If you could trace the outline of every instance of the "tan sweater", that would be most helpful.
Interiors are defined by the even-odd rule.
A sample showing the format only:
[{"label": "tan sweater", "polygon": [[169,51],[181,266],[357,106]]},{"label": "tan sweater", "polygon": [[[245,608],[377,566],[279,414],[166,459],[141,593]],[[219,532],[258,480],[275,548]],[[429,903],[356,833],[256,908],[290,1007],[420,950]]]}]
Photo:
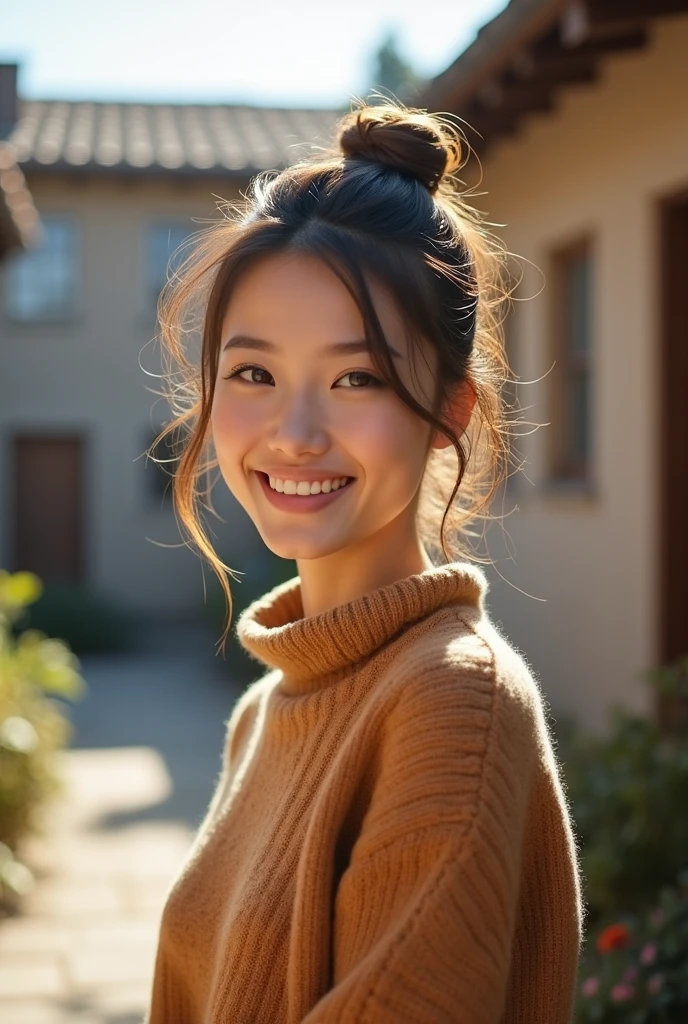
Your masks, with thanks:
[{"label": "tan sweater", "polygon": [[228,722],[222,770],[210,807],[163,909],[148,1024],[400,1024],[570,1024],[582,937],[583,912],[577,847],[546,719],[544,699],[524,659],[495,628],[484,606],[488,583],[480,566],[457,562],[408,577],[323,613],[304,619],[298,576],[252,604],[239,618],[236,629],[243,646],[271,669],[239,699]]}]

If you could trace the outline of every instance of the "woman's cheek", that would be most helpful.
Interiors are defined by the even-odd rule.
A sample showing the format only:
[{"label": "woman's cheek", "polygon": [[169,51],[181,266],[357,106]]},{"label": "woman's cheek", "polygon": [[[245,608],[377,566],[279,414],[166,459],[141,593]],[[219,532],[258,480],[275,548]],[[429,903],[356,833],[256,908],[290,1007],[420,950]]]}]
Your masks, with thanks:
[{"label": "woman's cheek", "polygon": [[403,463],[410,459],[418,442],[418,424],[398,410],[395,405],[385,403],[375,410],[370,410],[368,416],[360,416],[351,422],[349,438],[356,440],[356,448],[368,456],[363,461],[375,461],[395,467],[399,467],[399,460]]},{"label": "woman's cheek", "polygon": [[244,432],[248,421],[247,410],[242,411],[241,403],[235,401],[229,402],[225,396],[216,394],[211,414],[212,428],[218,442],[226,446],[230,444],[236,446]]}]

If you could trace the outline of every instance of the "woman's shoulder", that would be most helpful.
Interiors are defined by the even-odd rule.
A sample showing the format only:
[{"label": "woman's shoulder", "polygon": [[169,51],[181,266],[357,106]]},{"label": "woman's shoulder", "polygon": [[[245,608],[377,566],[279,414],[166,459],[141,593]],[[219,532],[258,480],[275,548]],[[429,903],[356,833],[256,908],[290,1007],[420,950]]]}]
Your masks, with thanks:
[{"label": "woman's shoulder", "polygon": [[551,739],[547,722],[547,706],[536,677],[523,653],[501,632],[484,609],[452,605],[435,614],[424,629],[408,631],[386,672],[385,749],[394,761],[396,754],[403,760],[416,754],[423,760],[423,751],[432,750],[463,772],[467,756],[481,772],[511,773],[516,770],[529,776],[539,762],[552,760]]},{"label": "woman's shoulder", "polygon": [[474,829],[481,835],[489,832],[494,822],[508,819],[517,807],[524,809],[539,775],[540,752],[547,747],[536,683],[524,657],[499,631],[482,609],[450,606],[433,615],[422,627],[399,638],[399,648],[388,666],[383,685],[375,688],[380,704],[374,711],[380,725],[376,788],[366,840],[360,844],[359,855],[366,856],[388,844],[395,835],[413,836],[430,831],[465,836]]},{"label": "woman's shoulder", "polygon": [[277,682],[280,674],[275,671],[269,671],[252,683],[248,687],[237,699],[225,724],[225,742],[224,746],[225,762],[229,766],[236,757],[239,750],[252,731],[257,720],[263,712],[268,695]]},{"label": "woman's shoulder", "polygon": [[483,695],[491,706],[499,704],[515,708],[520,706],[531,712],[543,701],[538,680],[525,655],[494,622],[485,607],[457,605],[445,607],[411,629],[402,637],[393,660],[393,674],[398,686],[398,696],[401,703],[419,699],[438,706],[438,710],[447,707],[452,695],[459,699],[468,692]]}]

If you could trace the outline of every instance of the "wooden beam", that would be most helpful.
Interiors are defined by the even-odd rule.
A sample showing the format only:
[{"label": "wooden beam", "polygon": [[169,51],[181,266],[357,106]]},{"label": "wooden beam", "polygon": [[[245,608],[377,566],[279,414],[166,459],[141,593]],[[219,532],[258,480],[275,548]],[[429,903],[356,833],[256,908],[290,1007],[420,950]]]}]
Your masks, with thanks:
[{"label": "wooden beam", "polygon": [[688,0],[587,0],[587,13],[592,27],[613,23],[629,23],[657,17],[684,13],[688,12]]},{"label": "wooden beam", "polygon": [[[484,25],[473,43],[440,75],[433,81],[425,93],[423,105],[457,110],[472,96],[477,88],[502,71],[513,55],[548,29],[569,0],[523,0],[516,4],[509,3],[496,17]],[[524,14],[524,7],[528,8],[528,13]]]},{"label": "wooden beam", "polygon": [[577,47],[589,41],[603,41],[611,32],[614,36],[624,26],[631,29],[641,28],[653,18],[688,12],[688,0],[571,0],[559,15],[559,34],[561,43],[567,47]]},{"label": "wooden beam", "polygon": [[554,103],[554,95],[552,91],[547,92],[541,90],[539,94],[533,96],[528,102],[524,102],[523,97],[518,95],[512,97],[507,90],[504,100],[500,106],[490,110],[476,106],[471,108],[475,113],[475,117],[483,121],[489,122],[494,116],[500,120],[504,117],[509,118],[533,112],[545,112],[553,109]]},{"label": "wooden beam", "polygon": [[537,78],[526,83],[515,79],[501,81],[490,94],[478,93],[472,106],[480,115],[495,112],[514,111],[518,113],[530,110],[546,110],[551,108],[551,98],[557,87],[577,82],[593,82],[597,76],[595,66],[591,65],[584,69],[579,69],[575,75],[570,75],[566,79],[559,77],[555,79]]},{"label": "wooden beam", "polygon": [[597,76],[597,70],[594,62],[587,60],[580,62],[566,62],[552,67],[547,74],[538,74],[530,80],[523,80],[513,76],[506,76],[502,79],[482,88],[472,100],[467,109],[480,120],[492,114],[521,114],[552,109],[552,98],[558,89],[571,84],[581,84],[594,82]]},{"label": "wooden beam", "polygon": [[550,66],[555,67],[568,61],[587,58],[595,60],[610,54],[643,48],[648,45],[649,35],[648,29],[640,27],[600,37],[587,39],[579,44],[563,45],[561,40],[549,38],[538,42],[526,50],[521,51],[512,65],[516,73],[520,64],[524,71],[520,77],[529,77]]},{"label": "wooden beam", "polygon": [[484,83],[462,114],[471,125],[485,137],[484,148],[487,139],[513,132],[522,118],[530,113],[546,112],[553,109],[556,91],[569,84],[594,82],[597,77],[599,59],[605,54],[640,48],[648,44],[648,32],[640,27],[603,38],[590,39],[571,49],[563,49],[556,35],[551,34],[531,47],[522,49],[502,76]]},{"label": "wooden beam", "polygon": [[559,40],[566,47],[576,47],[590,37],[591,27],[589,4],[586,0],[572,0],[560,15],[559,24]]},{"label": "wooden beam", "polygon": [[569,82],[584,81],[590,80],[594,75],[597,63],[591,58],[584,55],[562,54],[560,58],[550,57],[541,59],[536,63],[534,72],[527,78],[523,78],[517,69],[513,69],[502,81],[516,82],[523,83],[524,87],[539,83],[548,88]]},{"label": "wooden beam", "polygon": [[[594,81],[599,63],[606,55],[641,49],[648,45],[652,19],[665,15],[688,12],[688,0],[537,0],[533,0],[533,12],[537,6],[537,17],[506,33],[508,17],[516,18],[518,5],[509,4],[504,12],[486,26],[475,43],[459,61],[442,76],[436,87],[437,95],[445,88],[442,104],[446,109],[470,110],[488,131],[500,132],[512,123],[514,113],[520,117],[530,109],[548,109],[550,93],[569,83]],[[503,38],[501,46],[491,43],[498,30]],[[487,114],[501,114],[503,120],[485,119]],[[495,46],[487,58],[488,44]],[[483,49],[486,53],[484,61],[480,59]]]},{"label": "wooden beam", "polygon": [[[490,140],[494,137],[513,131],[524,115],[524,111],[517,111],[513,110],[488,113],[484,112],[474,112],[470,109],[461,113],[461,115],[475,131],[467,131],[467,137],[475,147],[476,133],[480,133],[484,140]],[[553,106],[551,102],[549,110]],[[477,141],[482,142],[478,137]]]}]

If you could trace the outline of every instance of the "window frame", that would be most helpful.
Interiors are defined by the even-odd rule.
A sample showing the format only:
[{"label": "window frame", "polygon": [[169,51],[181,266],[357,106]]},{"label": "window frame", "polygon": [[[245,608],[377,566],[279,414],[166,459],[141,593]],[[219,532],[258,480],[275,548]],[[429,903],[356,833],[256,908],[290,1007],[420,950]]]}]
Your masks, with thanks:
[{"label": "window frame", "polygon": [[51,325],[60,325],[71,324],[79,318],[82,312],[83,286],[82,278],[83,270],[83,241],[80,219],[76,213],[70,210],[40,210],[41,226],[42,232],[56,223],[66,224],[71,231],[72,260],[69,303],[59,310],[54,307],[43,313],[27,315],[21,315],[16,308],[12,308],[10,297],[12,284],[13,265],[41,257],[44,246],[41,239],[29,249],[8,255],[2,274],[2,308],[5,319],[14,326]]},{"label": "window frame", "polygon": [[[161,215],[148,220],[144,226],[142,243],[143,257],[143,267],[142,280],[143,284],[142,307],[146,317],[155,317],[157,313],[157,306],[160,295],[169,277],[171,259],[187,239],[199,229],[193,224],[188,216],[178,215],[165,216]],[[157,283],[153,279],[153,263],[151,257],[153,249],[153,233],[157,230],[167,230],[169,240],[169,232],[178,229],[183,232],[183,236],[174,246],[168,240],[168,253],[164,267],[159,268],[162,272],[160,276],[162,282],[156,292]],[[183,250],[180,257],[184,258]]]},{"label": "window frame", "polygon": [[[597,258],[594,235],[587,233],[551,250],[549,261],[549,277],[551,284],[549,315],[549,336],[551,345],[552,365],[549,393],[548,420],[551,426],[549,434],[548,484],[551,489],[593,493],[595,489],[595,426],[594,403],[595,377],[595,311]],[[582,347],[574,338],[574,321],[570,314],[571,273],[583,257],[586,270],[585,293],[586,302],[584,330],[585,343]],[[577,454],[576,432],[581,429],[580,421],[574,419],[578,383],[582,377],[586,420],[582,427],[585,444],[581,455]]]}]

